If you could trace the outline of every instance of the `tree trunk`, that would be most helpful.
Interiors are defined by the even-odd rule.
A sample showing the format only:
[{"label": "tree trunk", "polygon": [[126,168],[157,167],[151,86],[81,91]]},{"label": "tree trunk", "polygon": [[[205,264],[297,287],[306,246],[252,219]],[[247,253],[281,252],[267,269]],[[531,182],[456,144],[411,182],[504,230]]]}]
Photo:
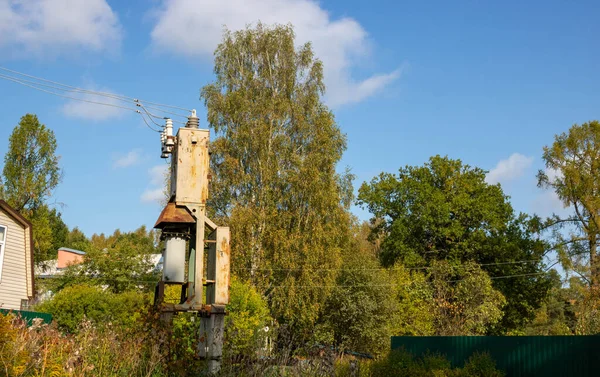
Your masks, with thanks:
[{"label": "tree trunk", "polygon": [[600,272],[599,267],[599,262],[596,247],[596,234],[590,234],[589,242],[590,258],[590,266],[591,284],[593,288],[599,288],[600,278],[599,274]]}]

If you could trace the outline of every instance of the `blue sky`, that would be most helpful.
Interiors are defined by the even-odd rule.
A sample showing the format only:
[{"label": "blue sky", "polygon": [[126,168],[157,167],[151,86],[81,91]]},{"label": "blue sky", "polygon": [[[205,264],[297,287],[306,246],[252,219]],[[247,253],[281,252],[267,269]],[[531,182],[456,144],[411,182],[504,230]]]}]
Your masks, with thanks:
[{"label": "blue sky", "polygon": [[[573,124],[598,118],[600,71],[599,29],[597,21],[600,6],[598,2],[532,1],[485,2],[481,1],[399,1],[223,0],[137,0],[125,2],[110,0],[32,0],[17,6],[15,1],[0,0],[0,66],[68,84],[197,110],[205,127],[205,108],[199,100],[199,88],[212,81],[212,52],[220,38],[223,24],[234,30],[257,21],[295,24],[299,42],[312,41],[317,54],[324,62],[328,92],[326,99],[348,139],[348,149],[339,168],[350,166],[357,177],[355,187],[383,171],[394,172],[401,166],[423,164],[431,155],[442,154],[491,171],[488,180],[501,183],[517,210],[545,215],[562,209],[551,193],[537,189],[534,175],[541,166],[542,147],[552,142],[553,135],[567,130]],[[148,129],[137,114],[60,98],[0,79],[2,97],[0,155],[6,154],[9,133],[24,113],[33,112],[56,133],[65,177],[53,199],[64,204],[63,218],[70,227],[77,226],[87,234],[125,230],[153,224],[161,209],[154,199],[160,188],[160,174],[166,163],[160,159],[159,137]],[[369,215],[357,208],[355,213],[365,220]],[[108,98],[87,98],[111,103]]]}]

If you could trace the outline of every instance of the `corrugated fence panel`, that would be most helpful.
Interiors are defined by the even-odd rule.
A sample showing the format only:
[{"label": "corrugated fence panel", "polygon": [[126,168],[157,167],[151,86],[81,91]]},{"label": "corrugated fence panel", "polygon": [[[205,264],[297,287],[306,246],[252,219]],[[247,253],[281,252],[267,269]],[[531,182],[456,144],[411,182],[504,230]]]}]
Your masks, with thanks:
[{"label": "corrugated fence panel", "polygon": [[476,352],[488,352],[496,362],[498,367],[504,371],[508,377],[553,376],[585,377],[600,376],[600,336],[508,336],[504,337],[480,336],[450,337],[392,337],[392,349],[398,349],[403,348],[416,356],[420,356],[428,352],[443,354],[450,360],[453,366],[462,367],[471,355]]},{"label": "corrugated fence panel", "polygon": [[10,313],[20,317],[27,322],[28,326],[32,325],[34,319],[38,318],[42,320],[42,323],[49,324],[52,322],[52,315],[48,313],[35,312],[27,311],[12,310],[0,309],[0,314],[6,315]]}]

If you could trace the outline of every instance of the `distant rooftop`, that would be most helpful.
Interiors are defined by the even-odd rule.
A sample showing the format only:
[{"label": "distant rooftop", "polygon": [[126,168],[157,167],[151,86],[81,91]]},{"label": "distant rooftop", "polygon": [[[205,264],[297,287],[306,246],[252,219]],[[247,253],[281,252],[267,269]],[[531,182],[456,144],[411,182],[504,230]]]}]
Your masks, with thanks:
[{"label": "distant rooftop", "polygon": [[78,250],[74,249],[67,248],[65,247],[61,247],[57,250],[61,250],[73,253],[80,255],[84,255],[87,254],[83,251]]}]

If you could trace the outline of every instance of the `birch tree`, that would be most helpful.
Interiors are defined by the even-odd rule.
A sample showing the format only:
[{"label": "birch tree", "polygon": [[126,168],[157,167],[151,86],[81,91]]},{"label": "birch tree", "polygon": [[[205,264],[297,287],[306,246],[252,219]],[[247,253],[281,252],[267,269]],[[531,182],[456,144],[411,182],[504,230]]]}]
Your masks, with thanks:
[{"label": "birch tree", "polygon": [[324,91],[322,63],[314,56],[310,43],[296,47],[292,26],[267,27],[259,23],[257,27],[235,32],[225,31],[223,39],[215,52],[215,82],[204,87],[200,94],[208,109],[208,123],[218,136],[211,144],[211,166],[213,177],[209,207],[213,208],[215,217],[232,227],[232,266],[234,274],[253,283],[269,301],[273,317],[286,327],[296,344],[311,335],[313,326],[335,281],[335,269],[341,264],[340,251],[348,241],[349,218],[347,208],[350,203],[351,181],[349,174],[336,174],[336,167],[346,147],[346,141],[329,108],[321,101]]}]

